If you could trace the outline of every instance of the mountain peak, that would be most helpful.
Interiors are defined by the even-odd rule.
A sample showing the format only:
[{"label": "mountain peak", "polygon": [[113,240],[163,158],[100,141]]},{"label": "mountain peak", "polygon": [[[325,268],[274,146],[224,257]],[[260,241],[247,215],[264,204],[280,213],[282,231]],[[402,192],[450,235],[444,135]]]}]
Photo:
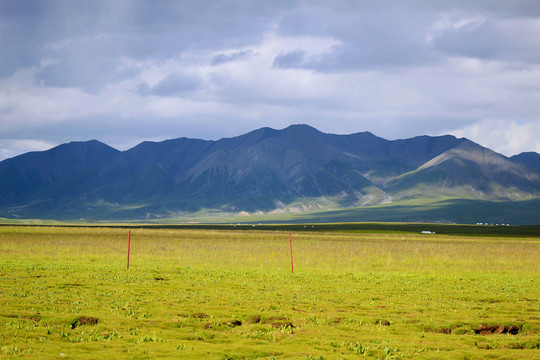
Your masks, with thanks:
[{"label": "mountain peak", "polygon": [[315,128],[309,125],[305,124],[293,124],[281,130],[280,131],[284,133],[295,134],[312,134],[310,135],[319,134],[323,134],[322,132]]},{"label": "mountain peak", "polygon": [[282,130],[293,129],[309,129],[318,131],[318,130],[310,125],[306,124],[302,124],[301,123],[297,124],[292,124]]}]

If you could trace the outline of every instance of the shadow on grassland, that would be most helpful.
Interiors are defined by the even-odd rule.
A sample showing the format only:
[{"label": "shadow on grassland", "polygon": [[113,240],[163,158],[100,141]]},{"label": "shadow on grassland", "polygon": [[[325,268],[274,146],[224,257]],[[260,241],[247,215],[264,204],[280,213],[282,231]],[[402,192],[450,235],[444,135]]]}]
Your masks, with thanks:
[{"label": "shadow on grassland", "polygon": [[478,223],[489,224],[533,225],[540,224],[540,199],[526,201],[508,202],[451,199],[453,200],[443,200],[425,204],[400,204],[347,209],[294,215],[287,222],[299,223],[358,222],[409,222],[474,224]]}]

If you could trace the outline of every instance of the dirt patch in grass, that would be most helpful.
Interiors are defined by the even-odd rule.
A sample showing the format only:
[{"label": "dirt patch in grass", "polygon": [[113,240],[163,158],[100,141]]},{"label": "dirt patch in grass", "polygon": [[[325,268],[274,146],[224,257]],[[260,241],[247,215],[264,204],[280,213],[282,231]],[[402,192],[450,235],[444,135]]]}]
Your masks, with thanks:
[{"label": "dirt patch in grass", "polygon": [[239,320],[232,320],[227,322],[224,324],[230,327],[235,327],[243,325],[241,324],[243,323]]},{"label": "dirt patch in grass", "polygon": [[456,325],[447,327],[435,328],[431,328],[429,327],[424,329],[425,332],[429,332],[447,334],[454,334],[458,335],[469,334],[485,335],[500,334],[507,334],[516,335],[521,332],[523,325],[519,324],[504,325],[500,324],[490,324],[488,325],[484,324],[477,326],[474,329],[472,326],[465,324],[456,324]]},{"label": "dirt patch in grass", "polygon": [[42,319],[41,315],[37,314],[35,315],[30,316],[27,318],[36,323],[37,323]]},{"label": "dirt patch in grass", "polygon": [[273,327],[276,328],[295,328],[295,326],[292,322],[288,321],[287,321],[286,317],[282,316],[279,316],[275,317],[271,317],[265,320],[264,323],[269,324]]},{"label": "dirt patch in grass", "polygon": [[453,329],[444,327],[443,328],[435,329],[430,329],[427,331],[438,333],[447,334],[451,334]]},{"label": "dirt patch in grass", "polygon": [[220,322],[206,323],[202,327],[207,330],[212,329],[219,329],[224,327],[228,327],[232,328],[240,326],[242,326],[242,322],[240,320],[234,319],[232,320],[228,320]]},{"label": "dirt patch in grass", "polygon": [[155,277],[154,280],[157,281],[163,281],[166,280],[162,277]]},{"label": "dirt patch in grass", "polygon": [[261,322],[261,317],[259,315],[256,315],[251,317],[247,320],[248,325],[249,324],[257,324]]},{"label": "dirt patch in grass", "polygon": [[192,319],[193,318],[200,319],[204,319],[209,318],[209,315],[201,312],[202,313],[195,313],[191,314]]},{"label": "dirt patch in grass", "polygon": [[482,324],[474,329],[475,333],[480,335],[503,334],[508,334],[517,335],[522,329],[522,325],[508,325],[494,324],[488,325]]},{"label": "dirt patch in grass", "polygon": [[286,321],[277,321],[275,322],[270,322],[270,325],[272,325],[272,327],[280,329],[281,328],[295,328],[295,326],[292,322]]},{"label": "dirt patch in grass", "polygon": [[73,322],[71,324],[71,328],[74,329],[79,326],[86,325],[94,325],[98,324],[99,320],[99,319],[95,317],[90,317],[82,316],[78,318]]}]

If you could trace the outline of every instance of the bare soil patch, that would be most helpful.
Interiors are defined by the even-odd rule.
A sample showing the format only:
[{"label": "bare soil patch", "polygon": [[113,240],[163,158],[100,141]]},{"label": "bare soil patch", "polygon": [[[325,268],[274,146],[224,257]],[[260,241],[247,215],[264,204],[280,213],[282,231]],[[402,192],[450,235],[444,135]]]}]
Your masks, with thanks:
[{"label": "bare soil patch", "polygon": [[261,317],[259,315],[256,315],[251,317],[247,320],[248,325],[249,324],[257,324],[261,322]]},{"label": "bare soil patch", "polygon": [[203,319],[209,318],[209,315],[201,312],[202,313],[193,313],[191,316],[192,318]]},{"label": "bare soil patch", "polygon": [[71,324],[71,328],[74,329],[79,326],[84,325],[94,325],[98,324],[99,320],[99,319],[95,317],[90,317],[82,316],[78,318],[73,322]]},{"label": "bare soil patch", "polygon": [[237,327],[242,325],[242,322],[239,320],[232,320],[230,321],[224,322],[224,325],[226,325],[230,327]]},{"label": "bare soil patch", "polygon": [[280,329],[281,328],[295,328],[295,326],[292,322],[286,321],[277,321],[275,322],[270,322],[270,325],[272,325],[272,327]]},{"label": "bare soil patch", "polygon": [[455,334],[459,335],[468,334],[475,334],[485,336],[485,335],[500,334],[507,334],[516,335],[520,333],[522,329],[523,325],[521,324],[512,324],[508,325],[496,324],[482,324],[473,328],[466,324],[456,324],[455,326],[438,328],[425,328],[424,331],[429,332],[447,334]]},{"label": "bare soil patch", "polygon": [[488,325],[482,324],[474,329],[475,333],[481,335],[502,334],[506,334],[517,335],[522,329],[522,325],[508,325],[494,324]]}]

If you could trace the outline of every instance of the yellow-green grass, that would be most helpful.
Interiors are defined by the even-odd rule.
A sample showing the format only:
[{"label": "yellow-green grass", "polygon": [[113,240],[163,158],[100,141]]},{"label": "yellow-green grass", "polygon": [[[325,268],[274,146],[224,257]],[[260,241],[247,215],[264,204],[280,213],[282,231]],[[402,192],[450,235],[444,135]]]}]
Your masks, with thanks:
[{"label": "yellow-green grass", "polygon": [[[132,229],[130,269],[126,270],[128,229],[98,228],[0,226],[0,358],[79,359],[117,358],[136,359],[173,358],[200,359],[301,359],[416,358],[435,359],[534,358],[540,355],[540,237],[500,238],[378,233],[312,232],[293,233],[294,276],[291,272],[288,232],[172,229]],[[478,334],[482,325],[503,331],[513,329],[517,334]],[[75,322],[81,316],[97,318],[98,324],[79,325]]]}]

